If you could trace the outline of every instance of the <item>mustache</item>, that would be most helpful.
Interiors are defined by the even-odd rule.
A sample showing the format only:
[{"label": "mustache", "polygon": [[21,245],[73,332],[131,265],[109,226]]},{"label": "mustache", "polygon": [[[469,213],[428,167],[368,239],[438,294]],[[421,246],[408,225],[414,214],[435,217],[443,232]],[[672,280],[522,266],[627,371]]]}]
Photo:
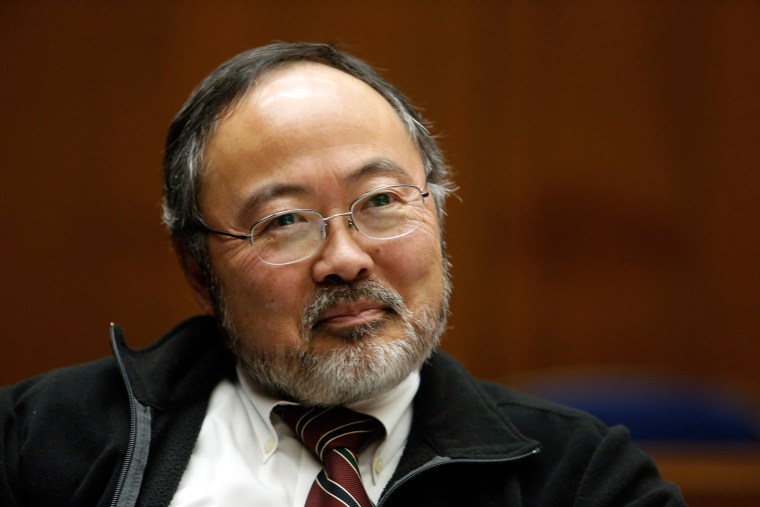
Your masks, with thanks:
[{"label": "mustache", "polygon": [[325,312],[339,303],[350,303],[363,300],[379,304],[386,308],[392,316],[405,318],[410,314],[404,300],[398,292],[383,285],[375,280],[368,279],[337,285],[322,286],[318,288],[311,300],[304,310],[302,325],[302,330],[314,330]]}]

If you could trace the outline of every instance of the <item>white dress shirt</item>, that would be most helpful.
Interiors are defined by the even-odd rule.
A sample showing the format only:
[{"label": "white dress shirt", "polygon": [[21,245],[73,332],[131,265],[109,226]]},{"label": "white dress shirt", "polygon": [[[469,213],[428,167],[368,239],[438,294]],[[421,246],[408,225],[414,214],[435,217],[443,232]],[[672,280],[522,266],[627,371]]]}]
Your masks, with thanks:
[{"label": "white dress shirt", "polygon": [[[213,391],[207,412],[189,462],[170,507],[228,507],[262,505],[269,507],[303,507],[312,484],[322,466],[295,436],[292,431],[271,409],[284,401],[269,396],[248,381],[244,375],[237,374],[239,381],[222,380]],[[386,438],[370,443],[359,455],[359,462],[364,484],[370,498],[376,503],[398,464],[409,433],[412,417],[412,402],[419,385],[419,373],[415,372],[391,391],[371,400],[367,400],[348,406],[353,410],[374,416],[385,428]]]}]

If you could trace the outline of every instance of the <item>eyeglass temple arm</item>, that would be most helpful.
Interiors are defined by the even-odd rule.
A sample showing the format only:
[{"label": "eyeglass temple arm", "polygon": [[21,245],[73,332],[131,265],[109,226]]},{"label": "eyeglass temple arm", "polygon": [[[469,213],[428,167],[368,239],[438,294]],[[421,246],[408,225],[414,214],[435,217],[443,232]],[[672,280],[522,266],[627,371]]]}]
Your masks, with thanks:
[{"label": "eyeglass temple arm", "polygon": [[215,230],[204,226],[202,229],[206,232],[225,236],[243,240],[250,240],[252,234],[237,234],[226,232]]}]

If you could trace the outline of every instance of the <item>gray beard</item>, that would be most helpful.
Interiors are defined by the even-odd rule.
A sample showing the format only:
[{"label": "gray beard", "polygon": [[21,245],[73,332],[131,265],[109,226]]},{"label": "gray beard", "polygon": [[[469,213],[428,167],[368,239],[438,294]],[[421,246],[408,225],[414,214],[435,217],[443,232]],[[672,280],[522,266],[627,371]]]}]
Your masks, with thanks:
[{"label": "gray beard", "polygon": [[[236,318],[229,309],[223,289],[217,282],[212,284],[216,312],[230,348],[237,358],[241,372],[271,395],[309,405],[344,405],[371,398],[390,390],[422,366],[438,346],[446,326],[450,288],[450,282],[444,269],[444,292],[440,308],[425,307],[414,317],[402,297],[395,291],[373,280],[368,280],[320,287],[305,310],[301,323],[299,346],[283,345],[273,350],[260,350],[235,327]],[[358,326],[338,329],[320,329],[319,319],[323,312],[340,302],[352,302],[360,299],[381,303],[386,309],[386,316],[382,319]],[[329,333],[344,340],[345,344],[325,352],[316,352],[309,346],[316,333]],[[400,326],[404,333],[392,341],[384,341],[383,332],[390,326]]]}]

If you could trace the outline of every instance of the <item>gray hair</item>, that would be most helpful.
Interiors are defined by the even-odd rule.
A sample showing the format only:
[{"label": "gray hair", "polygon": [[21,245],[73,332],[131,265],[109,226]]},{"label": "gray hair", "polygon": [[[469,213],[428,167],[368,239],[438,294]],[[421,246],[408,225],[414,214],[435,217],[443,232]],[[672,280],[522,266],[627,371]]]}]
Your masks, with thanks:
[{"label": "gray hair", "polygon": [[401,118],[418,150],[425,169],[427,186],[435,201],[438,212],[442,238],[446,197],[456,189],[442,153],[420,114],[400,92],[383,78],[367,63],[329,44],[319,43],[293,43],[280,42],[243,52],[224,63],[204,79],[192,93],[171,124],[167,137],[163,165],[163,183],[164,187],[163,220],[172,236],[180,240],[202,266],[208,268],[206,237],[202,230],[205,223],[199,204],[199,192],[204,165],[204,153],[206,145],[218,123],[257,82],[266,73],[296,62],[311,62],[323,64],[344,72],[366,83],[386,99]]}]

